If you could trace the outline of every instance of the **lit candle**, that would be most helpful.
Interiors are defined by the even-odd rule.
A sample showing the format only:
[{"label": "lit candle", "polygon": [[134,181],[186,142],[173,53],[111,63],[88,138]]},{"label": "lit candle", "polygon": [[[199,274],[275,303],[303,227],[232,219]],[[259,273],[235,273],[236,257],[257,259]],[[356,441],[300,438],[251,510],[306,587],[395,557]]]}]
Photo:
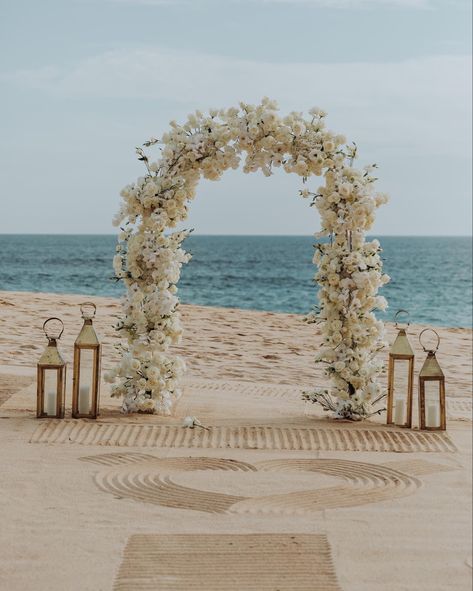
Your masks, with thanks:
[{"label": "lit candle", "polygon": [[46,397],[46,414],[50,416],[55,416],[56,414],[56,392],[54,391],[48,391]]},{"label": "lit candle", "polygon": [[405,421],[404,420],[404,413],[405,405],[404,400],[400,399],[399,399],[395,401],[394,423],[397,425],[404,425]]},{"label": "lit candle", "polygon": [[437,404],[429,404],[427,410],[426,423],[426,427],[437,427],[440,425],[439,414],[439,409]]},{"label": "lit candle", "polygon": [[79,392],[78,409],[80,414],[89,414],[90,410],[89,403],[89,386],[85,385],[86,386],[80,386]]}]

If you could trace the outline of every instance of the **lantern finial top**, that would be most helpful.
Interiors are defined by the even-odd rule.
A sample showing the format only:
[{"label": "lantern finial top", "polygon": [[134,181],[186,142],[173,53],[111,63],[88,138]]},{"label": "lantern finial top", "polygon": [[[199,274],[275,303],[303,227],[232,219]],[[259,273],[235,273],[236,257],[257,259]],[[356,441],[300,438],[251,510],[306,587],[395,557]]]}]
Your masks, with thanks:
[{"label": "lantern finial top", "polygon": [[400,359],[406,359],[414,357],[414,352],[409,342],[406,332],[407,327],[409,327],[410,323],[408,320],[406,326],[400,326],[398,318],[401,314],[406,314],[409,318],[409,314],[407,310],[399,309],[394,318],[395,322],[395,328],[399,331],[397,336],[390,350],[390,355]]},{"label": "lantern finial top", "polygon": [[61,319],[56,317],[49,317],[43,324],[43,330],[49,342],[54,342],[57,340],[59,340],[63,333],[64,329],[64,325]]},{"label": "lantern finial top", "polygon": [[84,322],[83,326],[75,342],[75,345],[81,347],[94,347],[99,346],[99,341],[92,322],[96,312],[96,307],[94,303],[90,302],[85,302],[79,305]]},{"label": "lantern finial top", "polygon": [[43,330],[48,340],[48,343],[37,364],[44,367],[50,366],[57,368],[65,366],[65,362],[60,353],[57,347],[57,340],[59,340],[64,330],[64,325],[61,319],[54,317],[50,317],[43,324]]},{"label": "lantern finial top", "polygon": [[92,302],[84,302],[80,304],[80,308],[83,320],[91,320],[95,317],[96,311],[96,305]]},{"label": "lantern finial top", "polygon": [[406,315],[407,317],[407,327],[410,326],[410,321],[409,319],[410,315],[408,311],[403,309],[399,309],[395,315],[394,319],[396,328],[400,328],[398,325],[400,321],[398,319],[399,316],[402,315]]},{"label": "lantern finial top", "polygon": [[[424,352],[435,354],[438,351],[440,343],[440,337],[438,333],[433,329],[429,328],[425,328],[427,329],[423,329],[419,335],[419,341],[421,345],[423,348]],[[426,348],[422,341],[422,335],[427,332],[431,332],[435,334],[437,338],[437,344],[435,348],[434,349],[430,348]]]}]

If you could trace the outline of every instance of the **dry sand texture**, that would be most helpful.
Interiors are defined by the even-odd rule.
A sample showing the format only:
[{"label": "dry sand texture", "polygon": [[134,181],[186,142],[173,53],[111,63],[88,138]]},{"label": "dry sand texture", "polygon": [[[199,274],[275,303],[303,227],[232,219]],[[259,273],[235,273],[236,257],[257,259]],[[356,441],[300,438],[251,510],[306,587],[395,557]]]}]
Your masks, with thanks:
[{"label": "dry sand texture", "polygon": [[[190,365],[183,396],[172,418],[144,415],[120,416],[119,402],[110,398],[104,384],[101,415],[97,421],[72,420],[68,409],[65,420],[36,420],[34,366],[45,342],[40,330],[43,319],[53,314],[62,317],[67,325],[61,349],[69,360],[80,323],[78,306],[84,296],[0,293],[0,438],[1,458],[0,497],[0,590],[91,591],[221,589],[288,591],[470,590],[471,586],[471,330],[441,329],[440,362],[446,372],[449,414],[448,433],[424,433],[383,426],[381,417],[361,424],[329,421],[299,399],[301,388],[322,382],[311,360],[321,340],[314,325],[303,325],[300,316],[183,306],[186,331],[180,351]],[[98,306],[97,326],[104,339],[105,367],[113,362],[113,318],[119,311],[117,300],[93,297]],[[185,414],[196,414],[211,430],[184,429],[180,422]]]},{"label": "dry sand texture", "polygon": [[[214,380],[233,380],[307,387],[324,380],[313,364],[314,355],[321,343],[320,335],[315,325],[306,325],[300,315],[182,305],[181,310],[185,330],[182,344],[176,348],[185,358],[188,364],[190,377]],[[0,365],[34,366],[45,342],[41,329],[42,322],[49,316],[61,316],[66,327],[61,343],[65,357],[71,362],[72,345],[81,325],[78,304],[90,298],[84,296],[11,292],[0,292]],[[439,332],[442,339],[438,355],[439,361],[447,376],[448,395],[455,397],[471,396],[471,330],[459,328],[440,328]],[[120,310],[119,300],[111,298],[92,297],[98,308],[96,324],[104,343],[105,367],[109,366],[115,354],[113,347],[117,337],[112,327]],[[425,356],[416,338],[425,326],[413,325],[408,332],[416,354],[416,368],[418,371]],[[392,342],[395,331],[393,325],[388,325],[388,339]]]}]

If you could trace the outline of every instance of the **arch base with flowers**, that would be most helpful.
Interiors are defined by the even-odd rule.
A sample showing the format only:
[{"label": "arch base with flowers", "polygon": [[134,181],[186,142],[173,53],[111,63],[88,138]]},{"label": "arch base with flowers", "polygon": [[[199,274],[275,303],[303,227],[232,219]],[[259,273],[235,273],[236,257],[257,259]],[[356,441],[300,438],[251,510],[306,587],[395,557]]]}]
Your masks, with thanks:
[{"label": "arch base with flowers", "polygon": [[[317,266],[318,304],[311,320],[320,324],[324,342],[315,361],[324,365],[331,387],[304,393],[303,397],[344,418],[361,419],[372,414],[373,403],[382,397],[377,377],[383,367],[376,360],[376,353],[383,347],[384,327],[373,311],[386,308],[386,299],[377,295],[379,287],[390,279],[383,273],[378,240],[366,241],[365,236],[374,221],[375,209],[388,200],[384,194],[375,193],[371,166],[361,170],[353,167],[357,145],[348,146],[344,137],[326,130],[324,111],[312,108],[307,116],[294,112],[285,117],[279,116],[276,103],[265,98],[258,106],[241,103],[239,107],[192,114],[183,126],[171,121],[171,128],[160,140],[153,138],[144,144],[145,149],[157,143],[161,149],[160,159],[152,162],[142,148],[136,150],[146,167],[146,174],[121,192],[122,206],[114,221],[121,229],[114,262],[115,275],[126,285],[122,315],[116,327],[123,340],[120,363],[105,377],[112,384],[112,396],[123,397],[122,412],[142,411],[171,414],[175,401],[181,396],[180,380],[185,370],[184,361],[170,349],[180,341],[181,331],[177,285],[182,267],[190,258],[181,245],[190,232],[172,230],[186,218],[200,178],[218,180],[227,169],[237,169],[243,156],[243,170],[248,173],[260,170],[268,177],[276,166],[300,176],[305,186],[300,192],[320,213],[321,229],[315,236],[322,239],[316,246],[314,262]],[[320,187],[312,189],[309,184],[313,176],[324,179]]]}]

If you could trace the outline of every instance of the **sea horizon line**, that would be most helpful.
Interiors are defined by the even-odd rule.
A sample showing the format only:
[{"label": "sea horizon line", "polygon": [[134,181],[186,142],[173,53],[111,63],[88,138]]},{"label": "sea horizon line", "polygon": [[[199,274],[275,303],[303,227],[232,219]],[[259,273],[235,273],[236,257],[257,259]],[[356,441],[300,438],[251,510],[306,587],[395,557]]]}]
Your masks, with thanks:
[{"label": "sea horizon line", "polygon": [[[67,233],[53,232],[0,232],[0,236],[117,236],[118,232],[94,232],[90,233],[82,232]],[[242,233],[202,233],[192,232],[192,236],[207,237],[283,237],[299,237],[314,238],[314,234],[275,234],[265,233],[261,234],[253,233],[248,234]],[[368,233],[366,237],[399,238],[473,238],[473,234],[390,234]]]}]

